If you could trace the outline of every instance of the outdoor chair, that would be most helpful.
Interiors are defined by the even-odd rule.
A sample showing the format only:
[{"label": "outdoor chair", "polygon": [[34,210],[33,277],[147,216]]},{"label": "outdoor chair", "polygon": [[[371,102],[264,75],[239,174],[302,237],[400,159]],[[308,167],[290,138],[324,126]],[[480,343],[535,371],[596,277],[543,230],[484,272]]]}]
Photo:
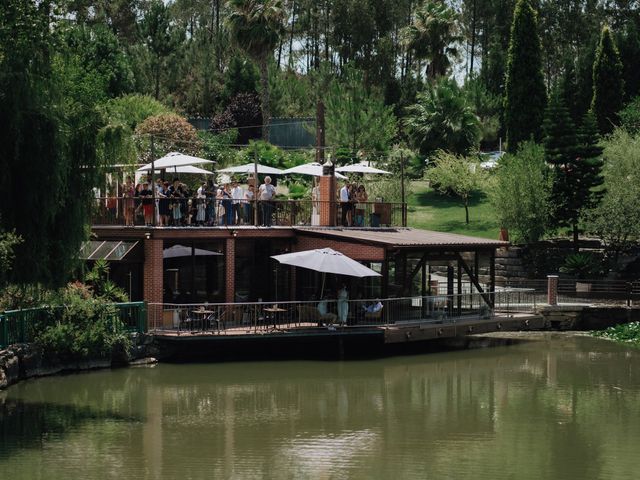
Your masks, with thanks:
[{"label": "outdoor chair", "polygon": [[329,313],[322,315],[316,307],[308,305],[299,305],[298,308],[299,324],[308,323],[314,323],[321,327],[325,323],[335,323],[337,317],[334,313]]},{"label": "outdoor chair", "polygon": [[365,312],[364,317],[365,321],[379,321],[383,318],[382,317],[383,308],[379,308],[381,309],[375,312]]},{"label": "outdoor chair", "polygon": [[226,334],[225,325],[225,321],[228,315],[228,310],[224,309],[211,314],[206,317],[205,322],[208,330],[213,330],[214,325],[219,335],[222,329]]}]

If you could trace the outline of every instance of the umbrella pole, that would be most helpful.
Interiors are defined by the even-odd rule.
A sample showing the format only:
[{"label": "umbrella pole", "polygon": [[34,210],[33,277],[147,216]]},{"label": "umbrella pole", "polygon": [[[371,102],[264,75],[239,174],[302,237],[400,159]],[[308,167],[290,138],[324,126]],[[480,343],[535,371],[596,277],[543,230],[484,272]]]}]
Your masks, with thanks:
[{"label": "umbrella pole", "polygon": [[323,296],[325,281],[325,272],[322,272],[321,292],[320,296],[320,300],[324,299],[323,298]]}]

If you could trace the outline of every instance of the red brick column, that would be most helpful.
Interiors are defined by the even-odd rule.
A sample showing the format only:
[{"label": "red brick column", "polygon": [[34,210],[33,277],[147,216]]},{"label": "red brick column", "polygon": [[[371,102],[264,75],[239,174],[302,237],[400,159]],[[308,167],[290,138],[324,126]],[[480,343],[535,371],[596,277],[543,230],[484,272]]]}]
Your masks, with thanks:
[{"label": "red brick column", "polygon": [[559,279],[557,275],[547,275],[548,282],[547,287],[547,301],[548,305],[553,306],[558,305],[558,279]]},{"label": "red brick column", "polygon": [[[163,300],[163,239],[145,238],[144,245],[143,299],[149,304],[161,304]],[[149,328],[160,327],[162,324],[162,305],[148,305],[147,314],[147,322]]]},{"label": "red brick column", "polygon": [[324,176],[319,177],[320,222],[320,226],[336,226],[336,183],[335,176]]},{"label": "red brick column", "polygon": [[235,238],[226,238],[225,259],[225,282],[226,286],[225,293],[225,302],[232,303],[235,301]]}]

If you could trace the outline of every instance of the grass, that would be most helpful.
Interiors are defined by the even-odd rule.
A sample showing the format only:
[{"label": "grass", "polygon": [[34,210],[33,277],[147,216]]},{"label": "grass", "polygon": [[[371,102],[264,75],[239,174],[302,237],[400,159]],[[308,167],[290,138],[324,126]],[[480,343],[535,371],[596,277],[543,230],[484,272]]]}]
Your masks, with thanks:
[{"label": "grass", "polygon": [[439,194],[429,187],[426,181],[412,181],[409,188],[410,192],[408,199],[408,226],[416,228],[475,236],[493,239],[498,239],[499,233],[499,227],[493,212],[493,208],[485,194],[477,193],[471,198],[469,211],[470,223],[465,224],[465,211],[462,201],[454,197]]}]

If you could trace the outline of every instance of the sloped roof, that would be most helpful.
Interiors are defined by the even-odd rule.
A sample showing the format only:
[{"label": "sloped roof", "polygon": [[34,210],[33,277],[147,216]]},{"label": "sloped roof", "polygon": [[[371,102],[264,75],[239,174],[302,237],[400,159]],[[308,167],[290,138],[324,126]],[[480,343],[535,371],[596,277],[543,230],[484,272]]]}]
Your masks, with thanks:
[{"label": "sloped roof", "polygon": [[348,240],[371,244],[382,244],[388,246],[400,247],[449,248],[461,249],[498,248],[508,246],[508,242],[456,234],[409,228],[395,228],[347,229],[330,227],[326,228],[307,228],[296,228],[299,233],[329,237],[336,240]]}]

